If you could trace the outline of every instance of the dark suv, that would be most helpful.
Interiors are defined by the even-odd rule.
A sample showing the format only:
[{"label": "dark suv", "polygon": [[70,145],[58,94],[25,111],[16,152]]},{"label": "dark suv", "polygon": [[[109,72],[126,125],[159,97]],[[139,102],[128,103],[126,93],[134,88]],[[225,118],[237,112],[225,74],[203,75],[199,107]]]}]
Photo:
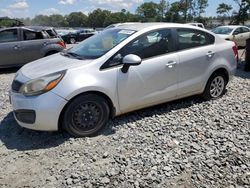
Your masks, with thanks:
[{"label": "dark suv", "polygon": [[0,68],[6,67],[10,67],[19,66],[35,60],[43,57],[57,53],[66,48],[65,44],[61,38],[57,36],[51,36],[46,30],[51,30],[51,29],[39,27],[40,28],[16,27],[0,29],[0,53],[1,55]]},{"label": "dark suv", "polygon": [[70,30],[58,30],[58,32],[61,37],[66,43],[71,44],[75,44],[76,42],[80,42],[96,34],[97,34],[97,30],[96,32],[94,29],[83,29],[74,31]]}]

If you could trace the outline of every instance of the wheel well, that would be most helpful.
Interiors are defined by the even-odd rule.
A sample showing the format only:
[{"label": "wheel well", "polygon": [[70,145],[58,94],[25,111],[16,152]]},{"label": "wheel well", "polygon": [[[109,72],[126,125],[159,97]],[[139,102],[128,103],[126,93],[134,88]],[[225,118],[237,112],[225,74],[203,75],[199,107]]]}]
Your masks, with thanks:
[{"label": "wheel well", "polygon": [[223,73],[221,74],[225,75],[226,80],[227,84],[229,80],[229,75],[228,71],[224,68],[220,68],[215,71],[213,73],[210,77],[215,74],[218,73]]},{"label": "wheel well", "polygon": [[50,51],[48,51],[45,55],[44,57],[54,54],[59,52],[60,51],[52,50]]},{"label": "wheel well", "polygon": [[62,125],[61,121],[62,115],[63,115],[65,110],[70,102],[76,98],[82,95],[89,94],[95,94],[103,97],[108,103],[108,105],[110,109],[110,118],[113,118],[115,116],[116,112],[116,110],[111,99],[105,94],[101,92],[97,91],[89,91],[87,92],[81,93],[77,95],[70,99],[64,107],[60,114],[58,124],[58,129],[60,130],[62,129]]}]

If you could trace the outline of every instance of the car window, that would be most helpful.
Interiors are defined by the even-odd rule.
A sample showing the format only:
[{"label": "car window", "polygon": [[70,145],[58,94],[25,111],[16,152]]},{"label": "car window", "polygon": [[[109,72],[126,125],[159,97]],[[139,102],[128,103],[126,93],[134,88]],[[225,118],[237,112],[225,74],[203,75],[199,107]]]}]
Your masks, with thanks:
[{"label": "car window", "polygon": [[47,34],[52,38],[56,38],[57,36],[57,35],[56,31],[52,29],[48,29],[47,31],[46,29]]},{"label": "car window", "polygon": [[198,24],[198,27],[203,28],[203,25],[202,24]]},{"label": "car window", "polygon": [[141,36],[140,36],[128,44],[123,48],[116,54],[106,63],[100,68],[103,69],[108,68],[122,64],[122,59],[127,55],[132,54],[137,55],[141,58],[144,59],[153,57],[169,53],[175,50],[174,49],[174,48],[170,29],[161,29],[163,30],[159,30],[148,33]]},{"label": "car window", "polygon": [[1,43],[6,42],[11,42],[18,41],[18,30],[16,29],[12,29],[8,30],[5,30],[0,32],[0,41]]},{"label": "car window", "polygon": [[123,41],[135,33],[137,31],[132,30],[122,29],[116,28],[118,29],[114,29],[106,30],[85,40],[78,45],[67,51],[72,54],[72,53],[81,58],[86,59],[96,59],[102,56],[108,52]]},{"label": "car window", "polygon": [[27,30],[23,30],[23,39],[26,40],[36,40],[43,39],[43,36],[41,32],[36,32]]},{"label": "car window", "polygon": [[238,34],[242,33],[242,32],[241,28],[237,28],[234,32],[234,34]]},{"label": "car window", "polygon": [[188,49],[196,47],[198,47],[213,44],[215,40],[214,36],[213,36],[210,34],[202,31],[190,29],[177,29],[178,47],[179,50]]},{"label": "car window", "polygon": [[225,27],[218,27],[212,30],[212,32],[216,34],[229,35],[233,30],[233,28]]},{"label": "car window", "polygon": [[164,54],[168,53],[173,51],[173,44],[171,34],[171,30],[169,29],[163,29],[165,30],[160,30],[151,32],[147,34],[141,36],[124,47],[120,52],[123,57],[129,54],[133,54],[137,55],[143,59],[144,59]]},{"label": "car window", "polygon": [[250,32],[250,29],[243,27],[241,28],[242,32],[243,33]]}]

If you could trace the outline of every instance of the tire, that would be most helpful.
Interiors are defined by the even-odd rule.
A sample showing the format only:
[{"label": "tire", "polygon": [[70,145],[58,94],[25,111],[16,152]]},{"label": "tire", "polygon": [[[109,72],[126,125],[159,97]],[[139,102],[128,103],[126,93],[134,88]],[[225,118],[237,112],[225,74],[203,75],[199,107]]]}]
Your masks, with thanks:
[{"label": "tire", "polygon": [[202,95],[202,97],[206,100],[216,99],[219,98],[225,94],[227,82],[226,75],[224,73],[218,72],[216,73],[215,73],[210,77],[208,81],[205,89]]},{"label": "tire", "polygon": [[83,137],[96,135],[106,124],[108,122],[110,113],[110,109],[108,104],[106,100],[102,97],[98,95],[94,94],[86,94],[78,97],[74,99],[68,104],[64,112],[62,119],[62,125],[65,130],[70,134],[73,136],[78,137]]},{"label": "tire", "polygon": [[75,44],[76,43],[76,39],[74,38],[70,38],[69,40],[70,44]]}]

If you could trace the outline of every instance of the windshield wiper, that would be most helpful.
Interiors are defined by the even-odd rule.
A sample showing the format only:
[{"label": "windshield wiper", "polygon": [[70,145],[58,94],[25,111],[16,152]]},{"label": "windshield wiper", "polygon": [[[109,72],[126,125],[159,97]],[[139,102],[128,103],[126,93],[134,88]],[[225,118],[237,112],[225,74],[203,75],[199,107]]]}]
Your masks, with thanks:
[{"label": "windshield wiper", "polygon": [[81,60],[85,59],[83,58],[79,55],[73,52],[62,52],[61,54],[64,56],[69,57],[73,57],[80,60]]}]

